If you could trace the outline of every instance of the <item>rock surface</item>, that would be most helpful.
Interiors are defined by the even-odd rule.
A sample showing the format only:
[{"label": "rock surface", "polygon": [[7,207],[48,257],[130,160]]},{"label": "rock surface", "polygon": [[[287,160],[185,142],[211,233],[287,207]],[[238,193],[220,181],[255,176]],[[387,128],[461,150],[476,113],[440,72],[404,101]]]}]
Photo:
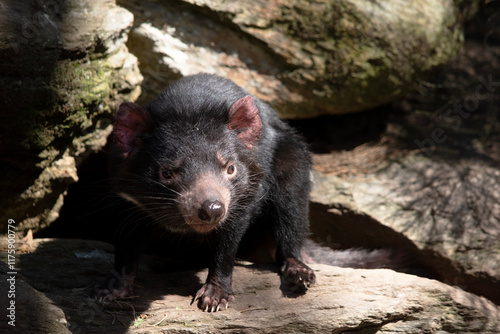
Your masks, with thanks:
[{"label": "rock surface", "polygon": [[383,110],[373,111],[372,115],[350,115],[329,124],[325,121],[315,124],[310,139],[322,137],[321,146],[312,145],[321,153],[314,157],[316,170],[311,219],[316,234],[333,248],[364,247],[393,247],[406,249],[435,271],[435,277],[449,284],[458,285],[464,289],[489,298],[496,303],[500,304],[500,194],[498,186],[500,179],[500,137],[498,115],[500,81],[499,60],[500,55],[498,23],[488,19],[498,12],[498,7],[485,7],[477,22],[468,28],[466,45],[455,60],[413,94],[393,105],[394,112]]},{"label": "rock surface", "polygon": [[30,229],[38,230],[55,219],[62,204],[67,187],[78,179],[77,168],[88,155],[102,148],[111,129],[111,113],[122,100],[134,100],[139,96],[142,77],[139,72],[137,58],[130,53],[125,45],[128,33],[133,24],[133,15],[110,0],[87,0],[83,1],[3,1],[0,5],[0,66],[2,74],[0,78],[2,111],[0,115],[0,153],[4,162],[0,168],[2,178],[0,182],[0,232],[5,233],[7,219],[15,219],[20,235]]},{"label": "rock surface", "polygon": [[146,76],[144,101],[148,101],[175,78],[200,72],[213,72],[232,79],[260,98],[277,108],[283,116],[296,118],[311,117],[324,114],[340,114],[369,109],[394,100],[415,87],[415,83],[427,77],[429,72],[453,58],[463,43],[463,15],[473,15],[478,2],[474,1],[455,6],[453,2],[440,0],[410,2],[399,0],[379,2],[356,0],[331,1],[325,0],[304,3],[298,0],[284,1],[254,1],[250,2],[199,0],[172,1],[168,2],[120,0],[119,4],[133,12],[136,19],[128,45],[141,62],[141,70]]},{"label": "rock surface", "polygon": [[[137,298],[105,305],[97,304],[87,296],[90,288],[109,272],[112,248],[105,243],[77,240],[35,239],[31,246],[31,253],[18,255],[16,265],[19,269],[16,283],[19,294],[16,300],[17,324],[16,329],[22,332],[56,333],[165,333],[287,333],[341,333],[345,332],[412,333],[498,333],[500,329],[500,308],[485,299],[436,281],[398,273],[388,270],[373,270],[345,269],[321,265],[313,265],[319,281],[304,295],[297,296],[281,290],[280,280],[274,267],[258,266],[242,263],[235,267],[233,287],[237,298],[233,308],[215,313],[205,313],[190,304],[192,295],[205,279],[206,270],[181,272],[162,272],[157,261],[149,258],[148,265],[144,265],[135,287]],[[2,329],[9,329],[3,320],[0,325]],[[4,292],[6,283],[3,279],[1,285]]]},{"label": "rock surface", "polygon": [[377,172],[342,178],[318,172],[314,173],[315,185],[312,195],[312,214],[313,230],[322,237],[323,243],[336,244],[337,248],[350,247],[401,247],[413,250],[415,255],[434,271],[442,281],[456,285],[500,303],[500,217],[500,194],[494,184],[500,183],[500,170],[471,164],[455,165],[433,162],[422,157],[411,157],[405,160],[392,163]]}]

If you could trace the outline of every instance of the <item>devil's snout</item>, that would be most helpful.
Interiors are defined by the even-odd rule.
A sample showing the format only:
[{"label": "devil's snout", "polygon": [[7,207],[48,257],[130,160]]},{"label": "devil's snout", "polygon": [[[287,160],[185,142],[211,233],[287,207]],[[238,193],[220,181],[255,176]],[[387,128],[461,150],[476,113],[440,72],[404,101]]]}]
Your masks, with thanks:
[{"label": "devil's snout", "polygon": [[223,204],[218,200],[205,200],[198,212],[198,215],[201,220],[211,223],[214,223],[218,221],[223,217],[225,212],[225,208]]}]

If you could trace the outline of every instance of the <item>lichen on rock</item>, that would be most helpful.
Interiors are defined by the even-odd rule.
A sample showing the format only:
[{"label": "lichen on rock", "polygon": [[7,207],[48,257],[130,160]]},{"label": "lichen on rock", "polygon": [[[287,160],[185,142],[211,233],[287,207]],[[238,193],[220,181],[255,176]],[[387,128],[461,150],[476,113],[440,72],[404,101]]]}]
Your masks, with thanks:
[{"label": "lichen on rock", "polygon": [[152,76],[151,94],[146,86],[147,99],[161,90],[176,76],[192,74],[203,70],[229,77],[277,109],[286,118],[308,118],[320,115],[352,113],[373,108],[392,101],[415,88],[419,81],[426,79],[431,71],[451,60],[463,44],[464,12],[474,12],[475,2],[467,5],[457,6],[446,0],[412,1],[395,0],[380,2],[365,0],[317,0],[304,3],[300,1],[254,1],[250,2],[230,1],[188,0],[163,3],[144,1],[139,4],[128,0],[121,0],[120,4],[131,10],[137,16],[129,46],[138,56],[144,69],[154,69],[161,63],[163,76]]},{"label": "lichen on rock", "polygon": [[1,97],[6,112],[0,115],[3,140],[0,147],[5,163],[2,168],[1,195],[1,206],[5,208],[1,215],[0,231],[4,231],[7,219],[16,219],[19,237],[29,228],[36,230],[54,219],[68,186],[77,180],[76,169],[82,157],[103,148],[110,130],[112,112],[122,100],[136,100],[140,93],[141,75],[139,71],[137,58],[129,53],[125,43],[133,21],[133,15],[110,0],[104,1],[87,0],[58,2],[20,2],[3,6],[5,19],[0,24],[0,54],[3,60],[4,75],[0,80],[2,87]]}]

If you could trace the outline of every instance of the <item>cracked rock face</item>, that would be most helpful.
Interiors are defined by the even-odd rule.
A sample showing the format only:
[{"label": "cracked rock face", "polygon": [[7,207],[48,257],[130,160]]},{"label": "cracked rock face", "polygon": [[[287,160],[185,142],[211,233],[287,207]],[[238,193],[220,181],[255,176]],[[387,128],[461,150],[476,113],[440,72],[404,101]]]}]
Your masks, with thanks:
[{"label": "cracked rock face", "polygon": [[144,100],[148,101],[175,78],[204,71],[219,74],[233,80],[280,111],[283,116],[293,118],[313,117],[319,115],[349,113],[369,109],[394,100],[415,87],[415,83],[427,77],[428,72],[453,58],[463,43],[463,21],[461,12],[474,7],[475,2],[458,8],[447,0],[411,1],[394,0],[381,2],[344,0],[340,1],[254,1],[250,2],[194,0],[161,2],[120,0],[119,4],[133,12],[136,18],[128,45],[141,61],[141,71],[151,77],[144,83]]},{"label": "cracked rock face", "polygon": [[437,274],[438,279],[500,302],[500,205],[500,194],[496,186],[500,180],[500,171],[473,161],[454,164],[437,162],[421,156],[411,156],[399,161],[390,163],[376,172],[343,178],[315,171],[315,186],[312,193],[312,217],[313,227],[320,239],[341,248],[345,245],[363,247],[391,247],[409,249]]},{"label": "cracked rock face", "polygon": [[123,8],[116,6],[115,1],[86,0],[82,1],[3,1],[0,11],[0,57],[2,61],[2,73],[0,98],[2,105],[0,116],[0,129],[2,136],[0,151],[4,162],[1,167],[0,194],[0,206],[4,209],[0,215],[0,231],[5,232],[7,219],[14,219],[20,237],[29,229],[38,230],[57,218],[68,186],[78,180],[77,167],[87,156],[103,148],[111,128],[112,112],[122,100],[135,100],[139,96],[142,77],[139,71],[137,58],[130,53],[125,45],[133,20],[133,14]]}]

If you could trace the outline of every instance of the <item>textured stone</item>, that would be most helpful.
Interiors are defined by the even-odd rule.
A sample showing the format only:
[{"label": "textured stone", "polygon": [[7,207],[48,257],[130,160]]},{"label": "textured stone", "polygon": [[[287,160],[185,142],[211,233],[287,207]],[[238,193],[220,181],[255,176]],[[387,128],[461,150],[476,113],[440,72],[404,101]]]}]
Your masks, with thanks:
[{"label": "textured stone", "polygon": [[[67,323],[71,332],[78,330],[89,333],[106,332],[141,333],[288,333],[342,333],[348,331],[391,333],[461,333],[478,332],[486,334],[500,332],[500,308],[485,299],[436,281],[386,270],[367,270],[340,268],[323,265],[313,265],[319,282],[304,295],[294,295],[281,289],[280,280],[275,267],[259,266],[242,263],[235,267],[233,288],[236,296],[234,307],[215,313],[204,313],[191,303],[192,295],[202,283],[206,276],[206,270],[178,272],[162,272],[158,261],[151,258],[145,262],[135,288],[136,298],[104,305],[97,304],[87,296],[93,285],[104,276],[109,269],[112,250],[109,245],[92,241],[47,239],[43,240],[34,239],[32,253],[20,256],[19,267],[24,281],[35,289],[26,289],[26,293],[40,295],[39,289],[51,302],[43,302],[44,309],[23,298],[19,300],[18,307],[23,313],[36,312],[38,323],[43,324],[36,332],[52,334],[54,329],[47,324],[55,318]],[[49,307],[54,307],[64,312],[64,318],[59,313],[55,316]],[[24,326],[29,330],[31,323],[27,322]],[[58,271],[52,268],[65,268]]]},{"label": "textured stone", "polygon": [[344,245],[370,247],[403,247],[418,250],[418,254],[425,263],[438,273],[440,279],[500,302],[500,213],[500,193],[495,185],[500,182],[500,170],[475,162],[465,162],[453,164],[440,161],[434,161],[422,156],[410,156],[401,160],[382,164],[378,170],[355,176],[340,177],[319,172],[314,173],[315,185],[312,194],[312,221],[315,226],[322,226],[323,239],[329,236],[329,242],[336,243],[340,247]]},{"label": "textured stone", "polygon": [[0,232],[5,232],[7,219],[16,220],[18,234],[23,236],[28,229],[37,230],[56,219],[68,186],[78,179],[76,169],[88,155],[99,150],[105,145],[107,136],[111,130],[112,111],[123,100],[135,100],[139,96],[142,77],[139,71],[137,58],[129,53],[125,44],[134,16],[127,10],[117,6],[113,0],[99,1],[35,1],[1,2],[0,13],[0,66],[2,74],[0,78],[2,111],[0,115],[0,129],[2,136],[0,151],[4,162],[0,168],[0,205],[3,209],[0,215]]},{"label": "textured stone", "polygon": [[426,78],[430,71],[452,59],[463,43],[463,12],[474,13],[477,1],[459,6],[448,0],[433,0],[411,1],[395,0],[379,2],[360,0],[345,0],[341,1],[321,0],[307,2],[297,1],[257,1],[247,2],[235,1],[193,0],[162,2],[121,0],[119,3],[133,12],[136,19],[129,46],[140,59],[142,71],[151,77],[145,86],[145,101],[158,94],[172,79],[202,71],[216,73],[232,79],[275,107],[286,117],[311,117],[324,114],[340,114],[369,109],[394,100],[414,88],[416,83]]}]

